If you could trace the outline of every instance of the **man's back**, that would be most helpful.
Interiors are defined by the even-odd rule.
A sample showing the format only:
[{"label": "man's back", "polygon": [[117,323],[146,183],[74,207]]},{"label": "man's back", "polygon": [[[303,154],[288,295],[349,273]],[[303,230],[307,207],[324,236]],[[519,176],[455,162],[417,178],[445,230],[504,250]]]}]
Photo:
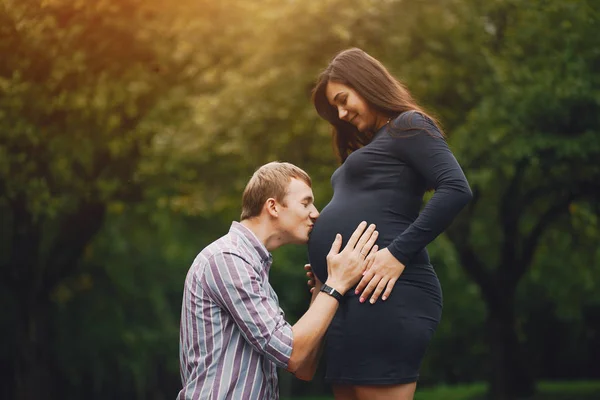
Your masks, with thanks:
[{"label": "man's back", "polygon": [[209,245],[195,259],[186,278],[183,299],[180,335],[180,368],[183,386],[177,399],[278,399],[276,366],[287,368],[292,348],[292,329],[285,321],[283,312],[279,307],[277,296],[268,281],[268,274],[271,263],[271,255],[249,229],[234,221],[228,234]]}]

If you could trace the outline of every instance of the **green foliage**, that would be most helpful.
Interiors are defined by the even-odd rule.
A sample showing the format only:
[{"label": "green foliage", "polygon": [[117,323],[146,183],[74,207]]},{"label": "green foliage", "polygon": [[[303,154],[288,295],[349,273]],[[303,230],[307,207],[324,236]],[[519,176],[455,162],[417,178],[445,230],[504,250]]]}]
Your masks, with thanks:
[{"label": "green foliage", "polygon": [[[600,382],[596,381],[578,381],[570,382],[567,381],[563,382],[539,382],[540,393],[527,400],[569,400],[573,399],[590,400],[595,399],[600,391]],[[484,399],[486,388],[484,384],[441,386],[433,388],[427,388],[417,389],[415,396],[415,400],[477,400]],[[334,397],[298,397],[288,398],[284,397],[281,399],[296,400],[329,400]]]},{"label": "green foliage", "polygon": [[[331,198],[330,176],[336,167],[327,124],[319,119],[310,103],[310,92],[316,76],[338,50],[357,45],[378,58],[439,118],[478,198],[446,235],[428,247],[444,289],[444,316],[421,371],[423,384],[481,381],[492,368],[484,330],[490,292],[504,296],[505,273],[518,271],[514,331],[525,347],[535,377],[566,376],[560,365],[567,364],[572,377],[599,376],[591,360],[600,337],[596,318],[599,307],[598,196],[600,141],[600,52],[597,41],[598,11],[593,1],[473,1],[325,0],[314,2],[262,0],[182,1],[146,0],[68,1],[0,0],[0,295],[4,307],[2,359],[18,360],[18,336],[9,336],[16,321],[35,319],[33,326],[43,327],[44,318],[34,319],[36,308],[50,316],[50,328],[39,332],[29,342],[47,345],[42,369],[52,371],[61,398],[172,398],[179,386],[177,358],[178,326],[183,279],[197,251],[227,231],[230,221],[239,217],[240,194],[249,176],[261,164],[277,159],[293,162],[310,172],[319,209]],[[305,248],[291,247],[277,250],[270,277],[290,322],[298,319],[307,307],[309,297],[304,275]],[[473,250],[493,285],[487,287],[465,263],[463,249]],[[457,397],[484,392],[483,385],[454,390]],[[451,390],[439,389],[439,397],[452,398]],[[306,390],[294,381],[288,381],[290,390]],[[559,389],[541,385],[542,393]]]}]

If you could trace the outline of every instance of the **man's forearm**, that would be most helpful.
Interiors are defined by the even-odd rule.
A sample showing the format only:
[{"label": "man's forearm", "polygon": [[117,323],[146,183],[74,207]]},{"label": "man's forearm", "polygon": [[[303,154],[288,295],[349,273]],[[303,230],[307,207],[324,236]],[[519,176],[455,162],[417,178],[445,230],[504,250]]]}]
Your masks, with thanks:
[{"label": "man's forearm", "polygon": [[[323,349],[324,339],[322,338],[316,348],[312,351],[310,353],[302,365],[296,370],[295,375],[298,378],[302,380],[308,381],[312,380],[317,368],[319,359]],[[312,306],[321,289],[322,285],[318,278],[315,277],[315,286],[314,286],[309,306],[310,307]]]},{"label": "man's forearm", "polygon": [[325,342],[323,338],[315,349],[311,351],[309,355],[303,364],[298,369],[294,374],[297,378],[306,381],[311,381],[315,374],[318,366],[318,362],[322,354]]},{"label": "man's forearm", "polygon": [[[322,292],[316,292],[313,302],[309,309],[299,321],[292,327],[293,335],[293,348],[287,370],[295,374],[302,368],[306,366],[310,369],[311,359],[314,363],[318,353],[318,349],[330,323],[339,305],[338,301],[334,298]],[[307,375],[302,372],[302,376]]]},{"label": "man's forearm", "polygon": [[313,303],[320,291],[322,286],[322,284],[319,279],[315,277],[315,285],[311,295],[311,299],[309,304],[309,308]]}]

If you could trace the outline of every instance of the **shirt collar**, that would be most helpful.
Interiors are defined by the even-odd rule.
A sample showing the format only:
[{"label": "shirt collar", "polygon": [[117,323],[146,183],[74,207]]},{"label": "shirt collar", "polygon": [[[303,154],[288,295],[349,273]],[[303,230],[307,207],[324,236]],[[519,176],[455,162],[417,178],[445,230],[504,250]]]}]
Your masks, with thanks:
[{"label": "shirt collar", "polygon": [[263,263],[267,265],[267,269],[269,267],[272,260],[272,256],[261,242],[252,231],[237,221],[233,221],[229,233],[235,233],[241,237],[247,244],[254,248]]}]

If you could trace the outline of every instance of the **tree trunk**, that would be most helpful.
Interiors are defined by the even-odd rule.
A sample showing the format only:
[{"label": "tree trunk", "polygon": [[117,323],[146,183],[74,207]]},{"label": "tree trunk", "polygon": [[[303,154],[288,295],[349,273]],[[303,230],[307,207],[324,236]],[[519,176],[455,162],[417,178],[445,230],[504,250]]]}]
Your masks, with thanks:
[{"label": "tree trunk", "polygon": [[15,325],[13,343],[15,347],[13,352],[14,380],[14,398],[18,400],[27,400],[52,398],[52,392],[50,375],[52,371],[49,364],[49,344],[50,328],[49,322],[50,303],[48,290],[43,281],[41,270],[40,254],[42,225],[40,221],[34,219],[27,209],[26,202],[22,197],[12,203],[12,225],[11,249],[9,265],[9,275],[10,281],[7,285],[11,290],[16,310],[14,315]]},{"label": "tree trunk", "polygon": [[488,312],[487,325],[491,359],[491,371],[489,393],[490,400],[512,400],[533,395],[535,391],[534,381],[529,372],[522,349],[517,337],[514,300],[514,290],[501,291],[494,303],[488,302]]},{"label": "tree trunk", "polygon": [[41,304],[21,297],[22,301],[15,329],[17,347],[15,353],[15,400],[29,400],[47,398],[51,400],[53,391],[49,361],[49,338],[51,333],[48,319],[50,310],[47,301]]}]

